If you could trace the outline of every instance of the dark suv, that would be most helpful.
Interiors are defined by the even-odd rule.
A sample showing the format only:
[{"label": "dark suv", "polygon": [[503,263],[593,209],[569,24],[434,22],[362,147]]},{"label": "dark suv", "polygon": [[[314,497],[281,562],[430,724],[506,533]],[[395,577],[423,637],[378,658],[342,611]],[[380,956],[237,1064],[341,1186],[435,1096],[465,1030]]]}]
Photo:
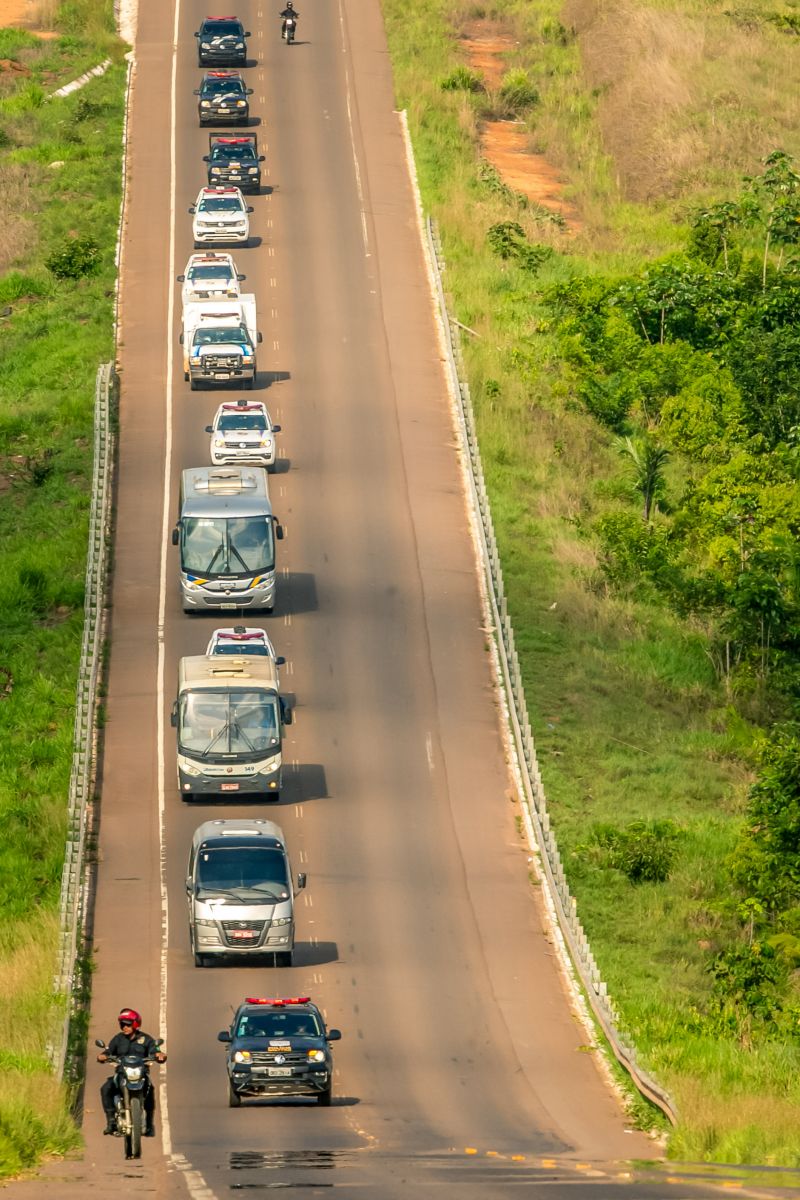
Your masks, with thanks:
[{"label": "dark suv", "polygon": [[228,1044],[227,1059],[230,1107],[239,1107],[244,1097],[295,1096],[316,1097],[320,1105],[331,1105],[333,1064],[329,1043],[341,1039],[340,1030],[327,1030],[320,1009],[307,997],[282,999],[249,997],[238,1007],[229,1030],[218,1033],[218,1040]]},{"label": "dark suv", "polygon": [[245,31],[241,21],[235,17],[206,17],[195,36],[198,40],[198,65],[246,66],[247,58],[246,39],[251,36],[249,31]]},{"label": "dark suv", "polygon": [[193,93],[198,96],[198,116],[201,127],[206,124],[219,123],[247,124],[249,119],[249,103],[248,98],[253,89],[247,88],[240,73],[233,71],[210,71],[203,78],[200,88]]}]

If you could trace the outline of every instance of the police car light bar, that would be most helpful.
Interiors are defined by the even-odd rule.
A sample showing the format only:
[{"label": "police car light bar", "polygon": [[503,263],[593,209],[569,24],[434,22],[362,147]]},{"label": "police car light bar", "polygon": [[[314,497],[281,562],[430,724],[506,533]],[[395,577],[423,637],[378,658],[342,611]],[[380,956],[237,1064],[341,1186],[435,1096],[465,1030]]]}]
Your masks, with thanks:
[{"label": "police car light bar", "polygon": [[257,1005],[267,1005],[279,1007],[288,1005],[305,1004],[310,1002],[310,997],[285,998],[260,998],[246,997],[245,1003]]}]

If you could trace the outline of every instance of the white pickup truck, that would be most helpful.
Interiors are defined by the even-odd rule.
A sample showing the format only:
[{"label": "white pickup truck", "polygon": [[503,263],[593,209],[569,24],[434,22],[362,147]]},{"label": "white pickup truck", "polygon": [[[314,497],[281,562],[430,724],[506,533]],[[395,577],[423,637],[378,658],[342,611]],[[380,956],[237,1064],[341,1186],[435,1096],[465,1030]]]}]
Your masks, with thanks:
[{"label": "white pickup truck", "polygon": [[256,346],[263,339],[257,329],[255,294],[241,294],[238,299],[193,301],[185,304],[183,310],[183,331],[180,339],[183,346],[184,376],[189,380],[191,389],[196,390],[199,386],[217,383],[241,383],[245,389],[251,389],[257,374]]}]

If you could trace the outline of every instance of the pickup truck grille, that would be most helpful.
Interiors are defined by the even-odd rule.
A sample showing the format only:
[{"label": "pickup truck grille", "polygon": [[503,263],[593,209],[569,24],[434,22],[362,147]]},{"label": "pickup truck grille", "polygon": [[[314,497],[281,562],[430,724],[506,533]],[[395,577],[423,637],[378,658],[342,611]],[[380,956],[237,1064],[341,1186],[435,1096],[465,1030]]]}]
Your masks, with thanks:
[{"label": "pickup truck grille", "polygon": [[206,367],[214,369],[233,369],[241,367],[241,358],[237,355],[206,355],[203,360]]},{"label": "pickup truck grille", "polygon": [[287,1050],[264,1051],[253,1051],[251,1059],[252,1064],[257,1065],[273,1065],[275,1061],[275,1055],[279,1054],[283,1057],[284,1063],[280,1065],[295,1066],[307,1063],[307,1054],[303,1051],[293,1051],[286,1049]]}]

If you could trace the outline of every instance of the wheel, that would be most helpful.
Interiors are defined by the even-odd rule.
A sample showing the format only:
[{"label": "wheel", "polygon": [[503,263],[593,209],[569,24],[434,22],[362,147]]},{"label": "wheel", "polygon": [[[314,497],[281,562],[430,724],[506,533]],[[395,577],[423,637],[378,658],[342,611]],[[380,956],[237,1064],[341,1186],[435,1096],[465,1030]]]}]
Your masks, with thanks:
[{"label": "wheel", "polygon": [[139,1095],[130,1097],[130,1110],[131,1130],[130,1135],[126,1137],[126,1157],[137,1159],[141,1157],[141,1145],[143,1116],[142,1099]]},{"label": "wheel", "polygon": [[292,950],[287,952],[277,952],[275,955],[275,963],[277,968],[287,968],[292,966],[293,958],[293,954]]},{"label": "wheel", "polygon": [[205,968],[207,964],[207,956],[202,954],[194,953],[193,957],[194,961],[194,966],[197,968]]},{"label": "wheel", "polygon": [[181,792],[181,797],[184,802],[188,804],[193,803],[195,799],[195,794],[188,792]]},{"label": "wheel", "polygon": [[240,1107],[242,1103],[241,1097],[234,1089],[229,1079],[228,1098],[228,1104],[230,1108]]},{"label": "wheel", "polygon": [[252,391],[254,386],[254,381],[253,377],[243,381],[243,386],[245,390]]},{"label": "wheel", "polygon": [[329,1088],[318,1093],[318,1105],[327,1107],[332,1105],[332,1087],[329,1086]]},{"label": "wheel", "polygon": [[194,391],[198,390],[198,382],[194,379],[190,379],[190,390],[194,392]]}]

